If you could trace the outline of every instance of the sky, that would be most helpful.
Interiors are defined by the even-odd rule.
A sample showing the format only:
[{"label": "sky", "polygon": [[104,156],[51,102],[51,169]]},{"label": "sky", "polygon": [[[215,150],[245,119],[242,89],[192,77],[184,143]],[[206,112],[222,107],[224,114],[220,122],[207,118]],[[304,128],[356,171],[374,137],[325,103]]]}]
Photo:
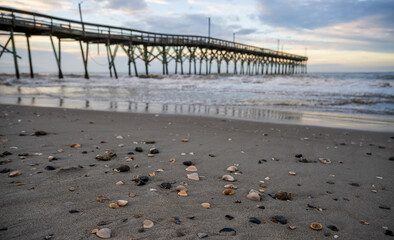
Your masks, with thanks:
[{"label": "sky", "polygon": [[[279,50],[309,57],[308,72],[377,72],[394,71],[394,0],[233,0],[84,0],[81,4],[84,22],[98,23],[161,33],[188,34],[208,36],[208,18],[211,17],[211,37],[232,41],[234,32],[236,42],[277,50],[279,40]],[[78,0],[0,0],[0,5],[76,20],[79,20]],[[31,41],[34,68],[36,72],[56,72],[56,63],[48,37],[32,36]],[[64,72],[83,71],[81,54],[77,42],[67,41],[62,46],[62,65]],[[92,47],[89,56],[89,71],[108,71],[104,47]],[[22,58],[19,62],[22,72],[28,72],[28,64],[25,38],[18,35],[16,42],[18,53]],[[11,72],[15,69],[10,54],[4,54],[0,59],[0,72]],[[127,58],[121,52],[115,63],[120,64],[119,71],[127,72]],[[9,37],[1,35],[0,44],[4,45]]]}]

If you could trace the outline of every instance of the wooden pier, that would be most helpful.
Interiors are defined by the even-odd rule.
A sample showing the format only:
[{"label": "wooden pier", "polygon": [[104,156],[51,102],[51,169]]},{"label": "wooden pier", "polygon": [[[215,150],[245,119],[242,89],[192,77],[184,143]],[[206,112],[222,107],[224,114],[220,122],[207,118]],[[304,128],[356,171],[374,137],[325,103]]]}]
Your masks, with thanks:
[{"label": "wooden pier", "polygon": [[[106,48],[110,77],[118,78],[115,62],[116,55],[119,49],[124,51],[128,57],[128,74],[138,76],[137,59],[142,60],[145,67],[144,74],[149,75],[149,64],[156,59],[162,63],[162,74],[169,74],[169,64],[172,60],[175,64],[174,74],[211,74],[213,63],[216,63],[217,73],[258,75],[259,74],[302,74],[307,72],[307,57],[243,44],[209,37],[201,36],[167,34],[148,32],[131,29],[83,22],[60,18],[47,15],[4,7],[0,7],[0,30],[9,32],[9,37],[5,45],[0,44],[0,59],[4,52],[13,53],[16,77],[19,78],[18,58],[14,35],[22,33],[26,36],[30,68],[30,77],[34,76],[29,38],[36,35],[41,36],[46,36],[50,38],[52,47],[57,65],[59,78],[63,78],[61,63],[61,42],[65,39],[72,39],[79,42],[85,73],[85,78],[89,78],[88,66],[89,44],[104,44]],[[201,70],[205,63],[205,72]],[[234,69],[229,69],[230,62]],[[11,42],[11,49],[7,48]],[[227,67],[222,70],[222,66]],[[53,38],[57,38],[57,42]]]}]

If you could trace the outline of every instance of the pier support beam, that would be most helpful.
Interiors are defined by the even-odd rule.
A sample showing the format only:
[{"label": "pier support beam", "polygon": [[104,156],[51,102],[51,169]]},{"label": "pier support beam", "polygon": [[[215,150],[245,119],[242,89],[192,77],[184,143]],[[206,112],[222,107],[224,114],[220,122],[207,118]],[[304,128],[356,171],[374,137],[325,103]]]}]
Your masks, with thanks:
[{"label": "pier support beam", "polygon": [[82,56],[83,64],[84,64],[85,76],[84,74],[85,79],[89,79],[88,68],[87,66],[88,62],[89,45],[89,42],[86,42],[86,52],[84,52],[82,41],[80,39],[79,44],[80,42],[80,47]]},{"label": "pier support beam", "polygon": [[32,59],[30,45],[30,40],[29,42],[30,35],[26,34],[27,45],[28,49],[29,67],[30,67],[30,78],[34,78],[34,74],[33,70]]},{"label": "pier support beam", "polygon": [[59,79],[65,78],[63,76],[63,74],[61,68],[61,40],[62,39],[58,38],[58,52],[57,54],[53,39],[52,35],[50,33],[49,37],[50,36],[51,43],[55,57],[58,68],[58,75]]},{"label": "pier support beam", "polygon": [[118,46],[117,44],[114,50],[114,53],[112,53],[110,42],[108,41],[106,46],[107,50],[107,56],[109,64],[109,68],[111,79],[112,77],[112,67],[114,71],[115,78],[118,79],[118,77],[115,64],[114,62],[118,48]]},{"label": "pier support beam", "polygon": [[13,30],[11,27],[10,36],[12,44],[12,50],[14,62],[16,78],[19,79],[20,77],[19,69],[17,59],[17,55],[16,51],[15,42],[13,31]]}]

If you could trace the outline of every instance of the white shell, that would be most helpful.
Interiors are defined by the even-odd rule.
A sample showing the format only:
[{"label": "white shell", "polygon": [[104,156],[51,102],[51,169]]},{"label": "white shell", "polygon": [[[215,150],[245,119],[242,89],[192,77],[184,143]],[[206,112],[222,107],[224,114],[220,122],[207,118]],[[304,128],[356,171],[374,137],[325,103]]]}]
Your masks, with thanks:
[{"label": "white shell", "polygon": [[128,201],[124,200],[118,200],[118,205],[121,207],[123,207],[127,205],[128,203]]},{"label": "white shell", "polygon": [[187,178],[191,180],[198,181],[199,181],[199,177],[198,173],[190,173],[192,174],[187,174]]},{"label": "white shell", "polygon": [[144,228],[148,229],[153,227],[154,225],[154,223],[150,220],[144,220],[143,223],[143,228]]},{"label": "white shell", "polygon": [[246,198],[248,198],[250,200],[256,201],[260,201],[261,199],[260,195],[259,195],[258,191],[257,191],[253,189],[251,189],[247,195]]},{"label": "white shell", "polygon": [[230,175],[223,175],[222,178],[222,180],[229,181],[230,182],[234,182],[235,180],[235,178]]},{"label": "white shell", "polygon": [[196,167],[194,166],[190,166],[185,169],[185,170],[190,172],[194,172],[198,171]]},{"label": "white shell", "polygon": [[227,169],[227,171],[232,172],[234,172],[238,170],[239,169],[235,166],[229,166]]}]

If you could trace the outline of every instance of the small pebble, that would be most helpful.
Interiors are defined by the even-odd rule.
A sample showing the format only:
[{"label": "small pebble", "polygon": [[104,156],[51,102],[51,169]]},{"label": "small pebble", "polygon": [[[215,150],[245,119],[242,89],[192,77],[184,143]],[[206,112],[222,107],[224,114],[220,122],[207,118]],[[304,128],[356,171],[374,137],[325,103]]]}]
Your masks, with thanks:
[{"label": "small pebble", "polygon": [[48,165],[50,166],[46,166],[45,169],[46,170],[51,171],[56,169],[56,167],[52,166]]},{"label": "small pebble", "polygon": [[79,213],[81,211],[77,210],[71,210],[68,212],[72,214],[75,213]]},{"label": "small pebble", "polygon": [[289,229],[294,230],[297,228],[295,225],[289,225]]},{"label": "small pebble", "polygon": [[111,203],[110,202],[109,207],[114,209],[119,207],[119,205],[115,203]]},{"label": "small pebble", "polygon": [[136,147],[135,150],[137,152],[143,152],[143,149],[140,147]]},{"label": "small pebble", "polygon": [[229,215],[225,215],[225,218],[229,220],[233,220],[235,218],[233,216]]},{"label": "small pebble", "polygon": [[271,216],[270,220],[275,223],[287,224],[287,219],[283,216],[277,215],[272,217]]},{"label": "small pebble", "polygon": [[392,231],[388,229],[385,230],[385,235],[392,236],[394,236],[394,235],[393,231]]},{"label": "small pebble", "polygon": [[334,225],[329,225],[326,227],[333,231],[337,232],[340,230]]},{"label": "small pebble", "polygon": [[160,187],[164,189],[171,189],[172,185],[170,184],[172,183],[164,182],[160,184]]},{"label": "small pebble", "polygon": [[127,205],[128,203],[128,201],[124,200],[118,200],[117,203],[120,207],[123,207]]},{"label": "small pebble", "polygon": [[390,207],[385,205],[381,205],[380,207],[379,205],[379,208],[387,210],[388,210],[392,209]]},{"label": "small pebble", "polygon": [[229,172],[234,172],[238,170],[239,169],[235,166],[229,166],[226,170]]},{"label": "small pebble", "polygon": [[187,192],[187,188],[186,187],[182,185],[178,185],[176,188],[177,191],[180,192],[178,191],[183,191]]},{"label": "small pebble", "polygon": [[183,165],[188,166],[194,165],[193,164],[193,162],[191,161],[185,161],[184,160]]},{"label": "small pebble", "polygon": [[234,195],[235,192],[231,189],[226,189],[221,193],[224,195]]},{"label": "small pebble", "polygon": [[227,236],[234,236],[236,235],[236,231],[234,229],[230,228],[223,228],[219,231],[220,235]]},{"label": "small pebble", "polygon": [[312,223],[310,226],[311,229],[318,231],[322,230],[323,226],[322,228],[322,224],[318,223]]},{"label": "small pebble", "polygon": [[204,233],[199,233],[196,235],[200,238],[204,238],[208,237],[208,234]]},{"label": "small pebble", "polygon": [[353,186],[358,187],[361,185],[358,183],[352,182],[354,183],[349,183],[349,185]]},{"label": "small pebble", "polygon": [[276,191],[275,197],[276,199],[283,200],[291,200],[292,196],[292,194],[287,192],[278,191],[277,193]]},{"label": "small pebble", "polygon": [[124,182],[123,181],[120,181],[116,182],[116,185],[124,185]]},{"label": "small pebble", "polygon": [[119,167],[115,169],[115,171],[120,172],[126,172],[130,170],[130,167],[127,165],[123,165],[119,166]]}]

